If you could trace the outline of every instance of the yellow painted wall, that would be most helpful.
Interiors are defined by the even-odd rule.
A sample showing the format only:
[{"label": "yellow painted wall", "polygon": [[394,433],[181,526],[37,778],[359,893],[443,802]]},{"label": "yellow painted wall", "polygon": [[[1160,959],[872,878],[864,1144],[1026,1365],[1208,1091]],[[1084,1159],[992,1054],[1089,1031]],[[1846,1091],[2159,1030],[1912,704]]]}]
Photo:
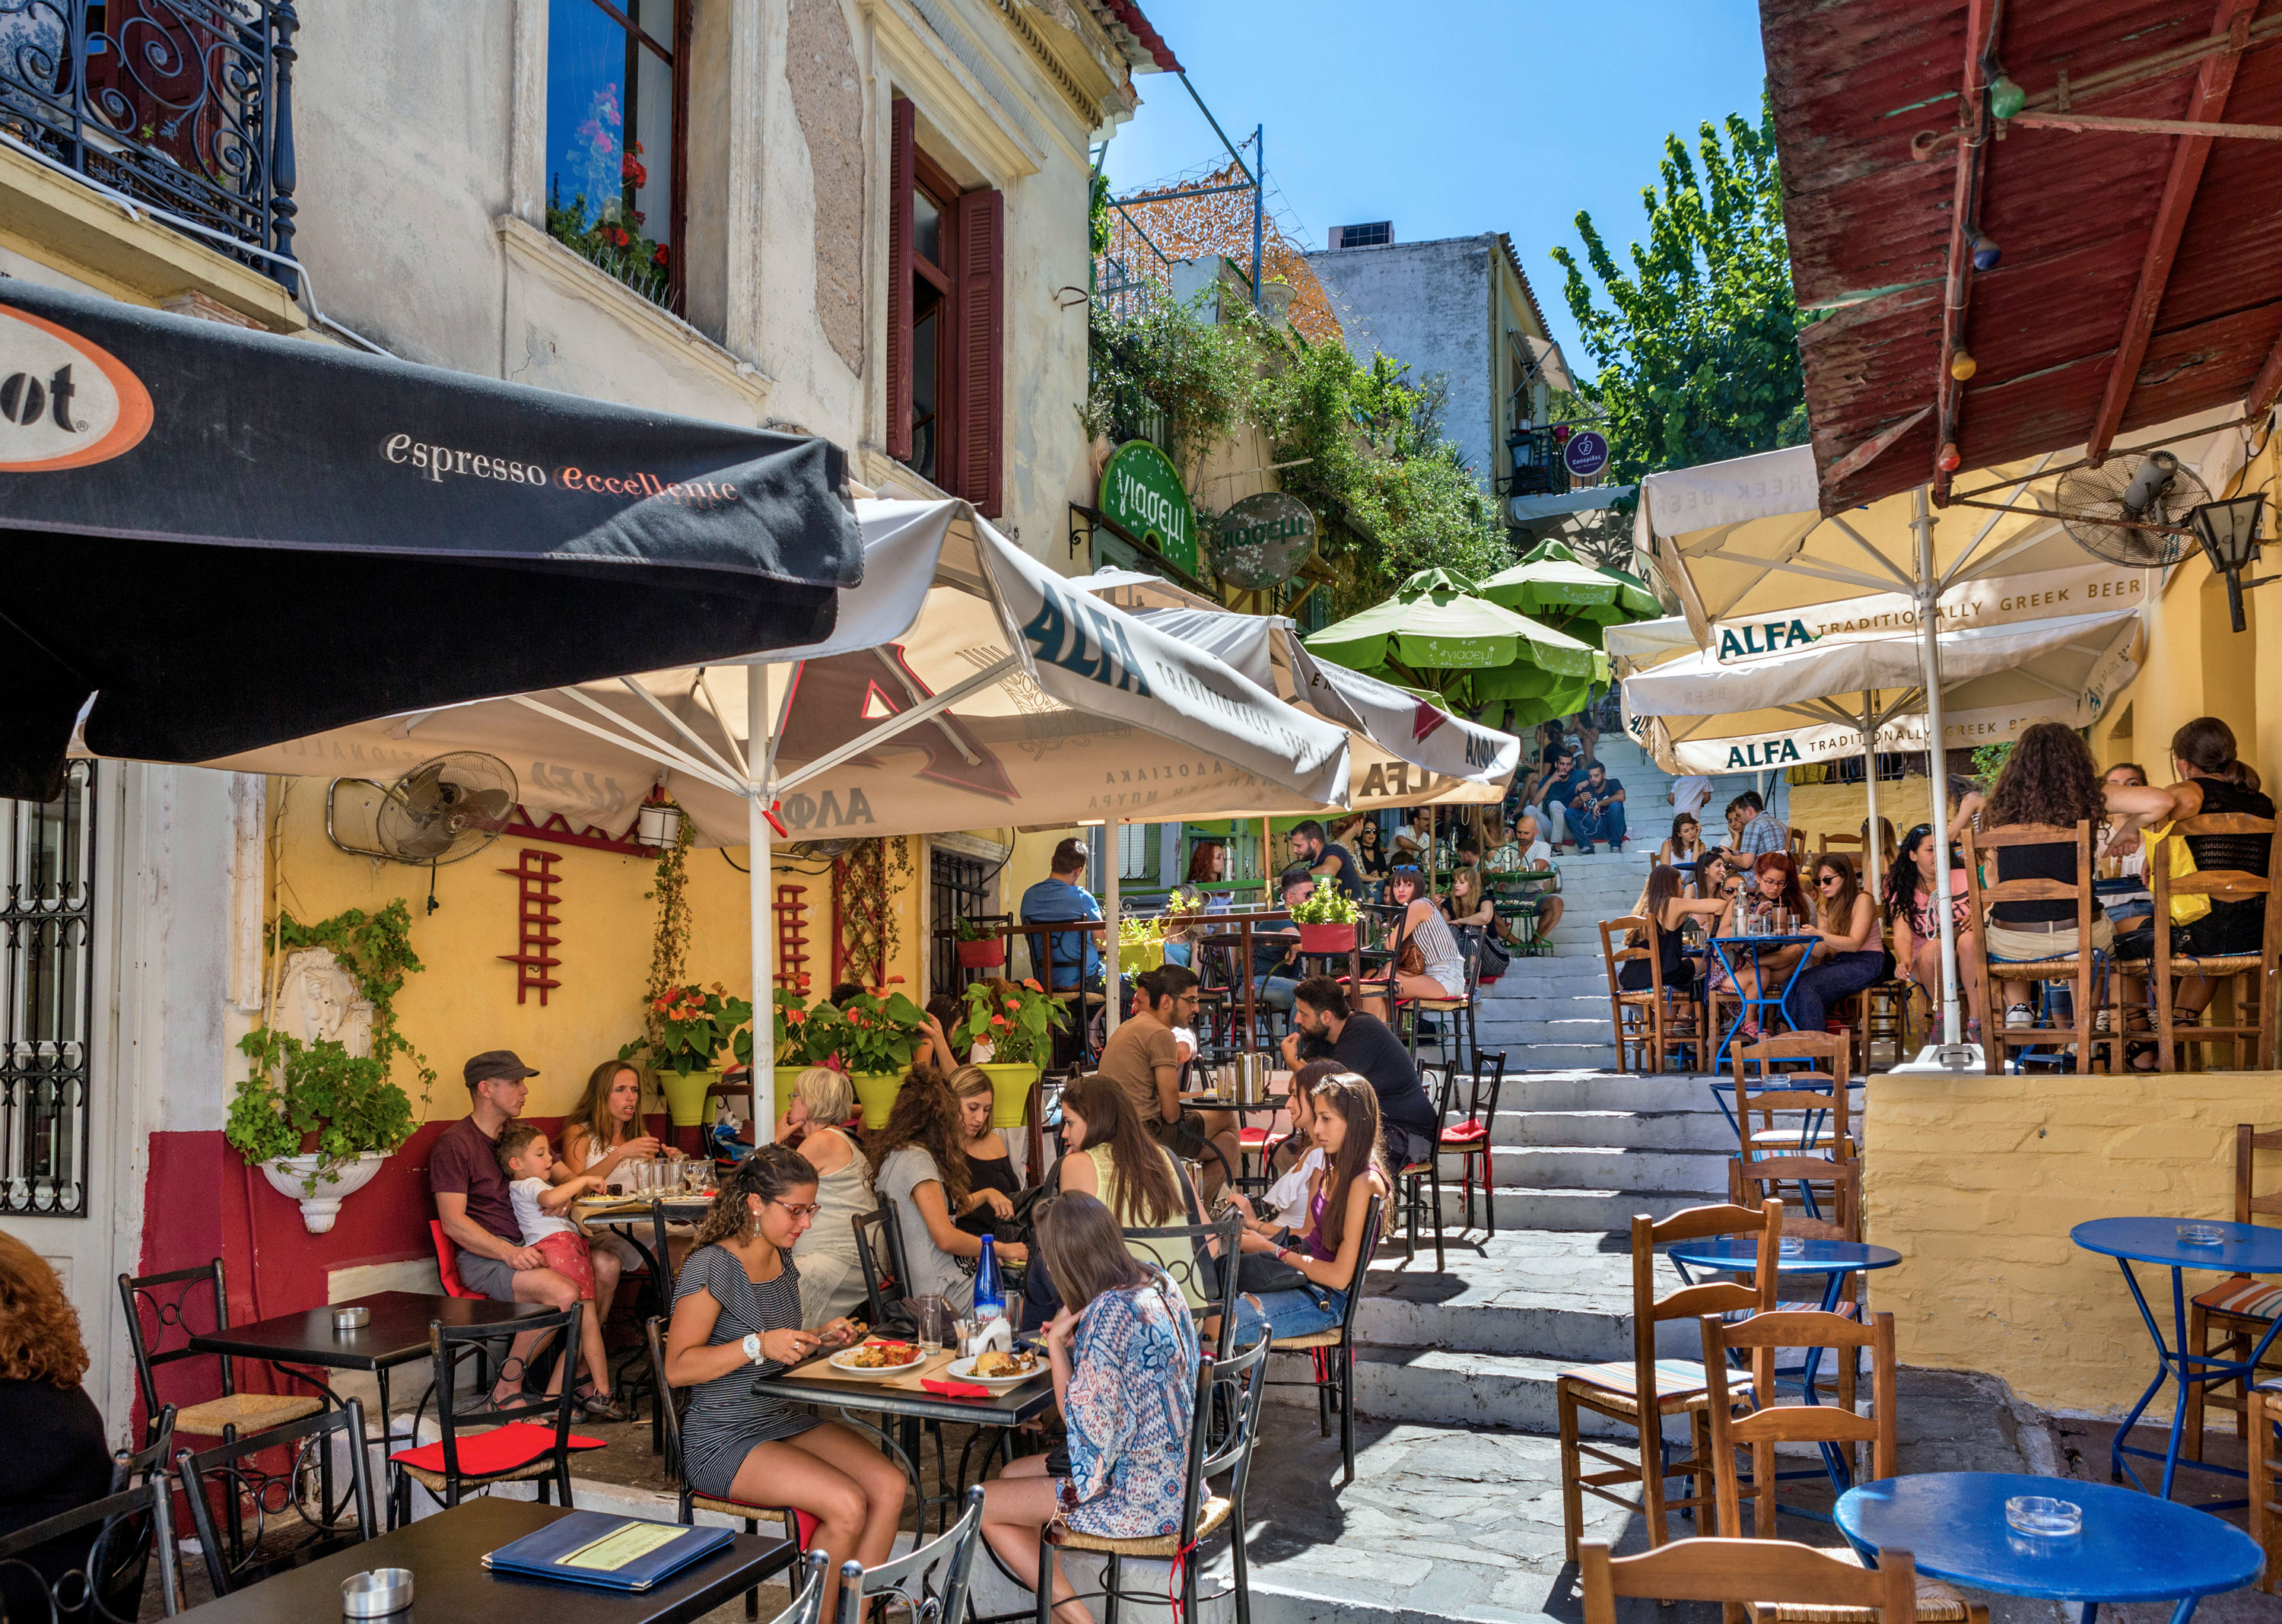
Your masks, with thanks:
[{"label": "yellow painted wall", "polygon": [[[1810,854],[1816,850],[1816,836],[1823,834],[1857,835],[1868,814],[1866,786],[1858,782],[1787,786],[1789,824],[1807,834]],[[1930,780],[1912,776],[1898,781],[1883,781],[1877,785],[1879,816],[1891,823],[1898,834],[1930,819]],[[1725,832],[1715,806],[1705,814],[1711,824],[1706,835],[1725,842]]]},{"label": "yellow painted wall", "polygon": [[[1905,1263],[1871,1277],[1872,1306],[1896,1313],[1900,1359],[1914,1365],[1987,1371],[2003,1377],[2021,1397],[2048,1410],[2120,1417],[2144,1389],[2154,1364],[2147,1335],[2113,1260],[2074,1247],[2069,1232],[2086,1219],[2120,1216],[2232,1218],[2235,1124],[2274,1125],[2275,1074],[2211,1073],[2162,1076],[1937,1076],[1884,1075],[1870,1088],[1864,1125],[1866,1238],[1902,1252]],[[2162,1270],[2140,1269],[2143,1288],[2157,1298],[2169,1295]],[[2271,1189],[2282,1168],[2261,1159],[2260,1185]],[[2216,1276],[2188,1275],[2190,1294],[2216,1283]]]},{"label": "yellow painted wall", "polygon": [[[539,1070],[527,1108],[532,1115],[561,1115],[574,1103],[589,1071],[639,1036],[656,922],[649,859],[504,835],[474,858],[434,870],[438,912],[426,913],[429,871],[343,853],[324,834],[324,779],[270,780],[272,813],[278,818],[280,900],[297,919],[318,921],[353,906],[376,912],[400,896],[413,911],[412,944],[425,965],[396,1001],[402,1030],[440,1074],[428,1117],[454,1118],[467,1108],[459,1071],[467,1056],[490,1048],[509,1048]],[[699,985],[718,981],[741,997],[750,994],[748,884],[743,848],[691,850],[686,866],[693,931],[687,975]],[[516,1001],[516,968],[498,956],[516,952],[519,884],[507,874],[525,848],[556,856],[560,964],[547,1005]],[[777,882],[807,886],[812,1000],[828,992],[831,931],[830,877],[821,862],[783,861],[772,869]],[[920,842],[906,841],[914,873],[893,890],[901,942],[889,973],[918,1000],[925,960],[919,937]]]}]

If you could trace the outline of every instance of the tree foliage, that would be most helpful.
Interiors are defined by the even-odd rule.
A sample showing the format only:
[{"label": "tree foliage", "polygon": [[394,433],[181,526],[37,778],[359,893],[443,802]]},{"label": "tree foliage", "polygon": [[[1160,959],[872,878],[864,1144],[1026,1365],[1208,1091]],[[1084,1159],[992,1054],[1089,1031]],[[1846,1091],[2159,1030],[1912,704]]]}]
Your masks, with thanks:
[{"label": "tree foliage", "polygon": [[1804,322],[1796,306],[1784,229],[1771,110],[1764,99],[1758,125],[1730,113],[1722,130],[1708,121],[1700,127],[1695,160],[1677,133],[1667,136],[1658,188],[1642,189],[1648,240],[1629,245],[1630,273],[1620,267],[1586,211],[1575,217],[1586,259],[1610,301],[1604,307],[1567,247],[1551,251],[1565,272],[1565,298],[1599,374],[1579,388],[1593,416],[1605,418],[1614,476],[1626,482],[1654,471],[1728,458],[1802,442],[1808,434],[1797,335]]}]

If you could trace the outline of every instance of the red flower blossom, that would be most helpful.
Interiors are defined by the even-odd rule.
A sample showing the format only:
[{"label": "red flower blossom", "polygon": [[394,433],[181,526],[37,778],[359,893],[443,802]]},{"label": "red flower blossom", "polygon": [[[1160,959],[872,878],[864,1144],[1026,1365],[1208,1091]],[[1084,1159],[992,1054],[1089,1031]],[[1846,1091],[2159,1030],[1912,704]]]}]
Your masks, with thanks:
[{"label": "red flower blossom", "polygon": [[[656,246],[652,257],[653,264],[664,268],[669,263],[669,250],[667,245],[662,244]],[[803,977],[803,985],[806,978]]]},{"label": "red flower blossom", "polygon": [[994,1029],[1005,1029],[1008,1023],[1005,1018],[1002,1015],[993,1015],[991,1024]]}]

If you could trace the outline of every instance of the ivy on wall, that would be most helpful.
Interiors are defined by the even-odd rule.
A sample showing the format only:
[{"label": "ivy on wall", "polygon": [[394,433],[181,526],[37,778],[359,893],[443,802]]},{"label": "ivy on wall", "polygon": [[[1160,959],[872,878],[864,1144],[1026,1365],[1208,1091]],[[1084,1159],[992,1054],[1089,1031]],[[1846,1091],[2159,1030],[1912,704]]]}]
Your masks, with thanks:
[{"label": "ivy on wall", "polygon": [[908,837],[858,842],[833,861],[833,892],[841,956],[839,978],[874,989],[884,985],[901,944],[894,894],[898,884],[912,878],[914,866]]}]

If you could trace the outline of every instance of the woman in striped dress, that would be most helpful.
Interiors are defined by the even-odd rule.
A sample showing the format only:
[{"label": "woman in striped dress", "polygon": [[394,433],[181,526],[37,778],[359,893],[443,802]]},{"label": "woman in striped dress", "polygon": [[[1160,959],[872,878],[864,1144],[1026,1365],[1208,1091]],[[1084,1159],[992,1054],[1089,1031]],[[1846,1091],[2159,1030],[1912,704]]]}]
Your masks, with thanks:
[{"label": "woman in striped dress", "polygon": [[904,1500],[906,1479],[897,1466],[853,1431],[750,1392],[754,1377],[773,1375],[806,1359],[820,1347],[848,1345],[860,1333],[847,1319],[834,1319],[813,1332],[802,1329],[800,1282],[791,1250],[815,1217],[819,1177],[812,1165],[789,1146],[762,1145],[725,1180],[679,1278],[664,1359],[668,1383],[697,1389],[681,1427],[687,1480],[699,1495],[759,1506],[796,1508],[818,1520],[812,1547],[827,1550],[826,1617],[835,1600],[839,1562],[851,1558],[869,1567],[887,1559]]},{"label": "woman in striped dress", "polygon": [[[1390,967],[1399,997],[1407,999],[1448,999],[1465,997],[1466,975],[1464,956],[1448,924],[1427,888],[1419,869],[1401,865],[1391,871],[1386,893],[1389,901],[1405,908],[1401,928],[1403,943],[1418,946],[1423,960],[1423,974],[1404,973],[1398,965]],[[1386,998],[1365,995],[1357,998],[1357,1006],[1385,1020],[1391,1019]]]}]

